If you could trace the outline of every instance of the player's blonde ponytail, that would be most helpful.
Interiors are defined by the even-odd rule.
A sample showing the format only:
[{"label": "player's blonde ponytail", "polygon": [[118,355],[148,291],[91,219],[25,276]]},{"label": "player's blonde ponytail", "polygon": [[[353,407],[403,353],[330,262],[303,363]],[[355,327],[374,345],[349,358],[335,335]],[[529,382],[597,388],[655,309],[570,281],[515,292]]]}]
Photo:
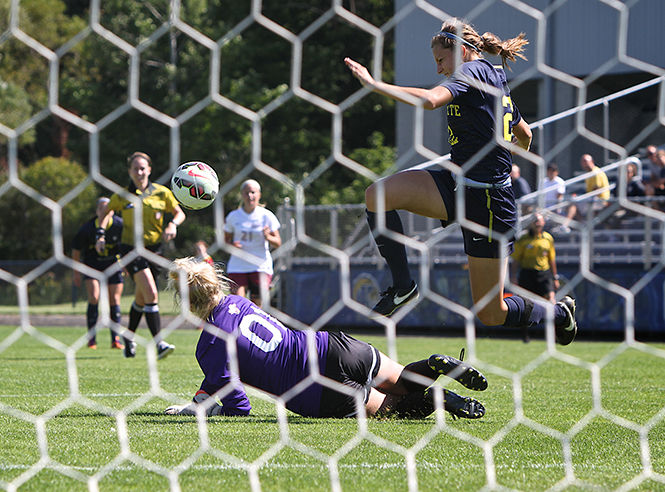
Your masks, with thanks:
[{"label": "player's blonde ponytail", "polygon": [[180,303],[182,294],[179,282],[180,275],[184,275],[189,292],[190,311],[202,319],[206,319],[211,312],[230,291],[229,282],[222,269],[191,257],[174,259],[174,267],[169,273],[168,287],[173,290],[176,301]]},{"label": "player's blonde ponytail", "polygon": [[507,67],[507,61],[515,62],[518,57],[525,60],[527,59],[523,52],[525,46],[529,43],[523,32],[517,36],[506,40],[502,40],[493,33],[487,32],[481,36],[471,25],[458,18],[451,18],[442,23],[441,29],[438,33],[434,35],[431,41],[431,46],[438,44],[445,48],[452,48],[457,45],[461,44],[479,53],[484,51],[492,55],[501,56],[504,67]]},{"label": "player's blonde ponytail", "polygon": [[517,36],[503,41],[493,33],[485,32],[481,37],[480,49],[493,55],[501,56],[504,67],[508,67],[507,61],[515,62],[518,57],[524,60],[528,59],[523,53],[525,46],[529,43],[525,36],[525,33],[521,33]]}]

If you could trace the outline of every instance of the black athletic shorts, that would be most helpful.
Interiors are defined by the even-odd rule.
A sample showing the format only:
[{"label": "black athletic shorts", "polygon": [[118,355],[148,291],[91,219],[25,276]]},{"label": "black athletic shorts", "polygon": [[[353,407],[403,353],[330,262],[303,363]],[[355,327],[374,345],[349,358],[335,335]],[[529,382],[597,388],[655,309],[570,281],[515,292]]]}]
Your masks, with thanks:
[{"label": "black athletic shorts", "polygon": [[551,270],[540,271],[533,269],[521,269],[518,275],[518,285],[523,288],[543,297],[548,296],[550,292],[554,291],[554,280]]},{"label": "black athletic shorts", "polygon": [[[152,272],[154,278],[156,281],[161,270],[160,266],[147,260],[147,259],[141,256],[138,256],[130,263],[125,267],[132,277],[138,272],[149,268]],[[158,244],[144,246],[146,249],[161,256],[162,252],[162,243],[156,243]],[[135,248],[131,245],[125,244],[121,244],[120,247],[121,255],[124,256],[131,252]]]},{"label": "black athletic shorts", "polygon": [[[507,257],[513,252],[515,228],[517,221],[517,210],[512,185],[498,188],[480,188],[465,186],[464,195],[467,219],[489,229],[488,235],[472,231],[462,226],[465,252],[468,256],[482,258],[494,258]],[[440,192],[448,214],[448,221],[440,221],[444,227],[457,220],[457,216],[455,190],[457,185],[451,172],[443,169],[429,170]],[[507,249],[502,252],[500,242],[496,237],[496,233],[508,236]]]},{"label": "black athletic shorts", "polygon": [[364,402],[368,402],[372,382],[378,373],[380,366],[380,353],[376,348],[365,342],[360,341],[342,332],[329,332],[328,349],[324,376],[356,390],[347,395],[323,385],[320,406],[319,416],[341,418],[355,416],[357,412],[356,397],[357,391],[362,391],[364,395]]},{"label": "black athletic shorts", "polygon": [[[101,261],[89,260],[85,262],[86,265],[92,268],[102,272],[117,262],[117,259],[110,261]],[[124,283],[124,281],[121,270],[118,271],[111,275],[107,275],[107,281],[109,285],[116,284],[120,284]],[[86,275],[83,276],[85,280],[94,278]]]}]

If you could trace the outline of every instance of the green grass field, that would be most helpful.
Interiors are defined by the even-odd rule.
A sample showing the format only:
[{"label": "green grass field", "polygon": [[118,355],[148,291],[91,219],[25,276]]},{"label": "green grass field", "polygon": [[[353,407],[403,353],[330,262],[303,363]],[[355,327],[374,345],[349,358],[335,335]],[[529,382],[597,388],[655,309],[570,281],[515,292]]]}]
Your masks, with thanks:
[{"label": "green grass field", "polygon": [[[180,329],[167,337],[178,349],[151,374],[145,347],[139,347],[136,359],[127,360],[107,346],[107,332],[97,335],[100,348],[94,352],[84,347],[67,357],[58,349],[73,345],[82,335],[82,328],[38,328],[43,341],[24,334],[7,347],[18,333],[15,327],[0,327],[0,437],[0,486],[21,485],[20,490],[86,490],[88,477],[98,477],[100,490],[166,490],[175,485],[183,490],[247,490],[259,483],[264,491],[315,491],[332,489],[329,456],[343,491],[401,491],[409,489],[408,464],[412,457],[417,467],[411,486],[420,490],[476,490],[492,484],[520,490],[547,490],[567,477],[578,480],[570,490],[615,489],[643,472],[645,462],[658,476],[639,485],[639,490],[665,490],[665,358],[615,343],[576,343],[560,351],[577,365],[545,357],[546,344],[539,340],[526,345],[512,340],[477,339],[477,352],[490,385],[486,392],[474,394],[488,408],[485,418],[475,421],[431,417],[421,421],[370,420],[360,426],[356,420],[308,419],[291,414],[281,426],[274,403],[250,391],[253,413],[249,418],[214,417],[198,424],[195,417],[164,416],[163,411],[170,403],[188,401],[200,384],[201,373],[192,354],[199,332]],[[402,363],[422,358],[433,352],[456,354],[465,341],[459,338],[399,337],[396,350]],[[386,338],[359,336],[387,352]],[[515,397],[521,395],[524,418],[517,419]],[[462,394],[472,393],[451,380],[446,386]],[[567,470],[564,457],[570,451],[572,467]],[[647,348],[662,351],[665,345],[652,344]],[[68,397],[77,389],[82,397],[75,400]],[[125,427],[130,441],[123,441]]]},{"label": "green grass field", "polygon": [[[82,297],[73,306],[72,303],[41,305],[35,305],[31,304],[28,309],[29,313],[35,315],[85,315],[87,307],[87,300]],[[159,297],[160,312],[167,315],[179,313],[179,307],[175,304],[172,293],[161,291]],[[19,307],[15,304],[9,304],[7,305],[0,305],[0,315],[17,315],[20,311]],[[123,313],[127,313],[134,299],[134,294],[130,295],[123,295],[121,299],[121,309]],[[80,296],[85,296],[83,291]]]}]

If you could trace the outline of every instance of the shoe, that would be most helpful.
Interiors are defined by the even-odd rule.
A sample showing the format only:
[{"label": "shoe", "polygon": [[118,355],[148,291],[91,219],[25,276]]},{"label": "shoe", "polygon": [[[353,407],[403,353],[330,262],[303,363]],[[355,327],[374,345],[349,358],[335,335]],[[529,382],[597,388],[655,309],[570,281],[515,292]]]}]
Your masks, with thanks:
[{"label": "shoe", "polygon": [[477,391],[483,391],[488,388],[488,383],[484,375],[470,365],[464,363],[460,360],[447,355],[434,354],[428,358],[428,366],[433,370],[439,374],[447,375],[469,389]]},{"label": "shoe", "polygon": [[417,299],[419,295],[417,285],[414,281],[406,291],[399,292],[392,286],[385,291],[381,293],[381,298],[373,308],[373,311],[379,315],[389,317],[399,308],[405,305],[412,300]]},{"label": "shoe", "polygon": [[566,320],[562,325],[556,326],[555,324],[555,338],[557,343],[561,345],[568,345],[574,340],[577,332],[577,324],[575,318],[576,305],[574,299],[569,296],[565,296],[561,301],[557,302],[557,305],[561,306],[566,313]]},{"label": "shoe", "polygon": [[477,400],[470,397],[463,397],[451,391],[444,389],[444,409],[448,412],[455,418],[477,419],[483,417],[485,413],[485,407]]},{"label": "shoe", "polygon": [[175,346],[167,343],[168,342],[161,341],[157,346],[157,356],[158,360],[160,360],[166,357],[170,354],[175,350]]},{"label": "shoe", "polygon": [[111,349],[124,349],[125,347],[121,342],[120,344],[119,338],[115,337],[111,344]]},{"label": "shoe", "polygon": [[134,358],[136,354],[136,343],[132,340],[130,340],[125,338],[124,355],[125,358]]},{"label": "shoe", "polygon": [[89,342],[87,346],[89,349],[96,350],[97,348],[97,346],[95,342]]}]

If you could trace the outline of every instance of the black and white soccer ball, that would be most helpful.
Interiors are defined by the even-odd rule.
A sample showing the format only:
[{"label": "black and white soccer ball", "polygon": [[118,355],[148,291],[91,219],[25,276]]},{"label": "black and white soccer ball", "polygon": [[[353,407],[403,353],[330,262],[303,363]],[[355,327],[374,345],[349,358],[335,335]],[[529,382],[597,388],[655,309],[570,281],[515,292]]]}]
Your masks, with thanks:
[{"label": "black and white soccer ball", "polygon": [[219,190],[219,181],[216,173],[213,168],[203,162],[195,161],[191,161],[180,165],[173,175],[171,181],[171,189],[175,197],[184,208],[195,210],[203,209],[211,205],[214,201]]}]

